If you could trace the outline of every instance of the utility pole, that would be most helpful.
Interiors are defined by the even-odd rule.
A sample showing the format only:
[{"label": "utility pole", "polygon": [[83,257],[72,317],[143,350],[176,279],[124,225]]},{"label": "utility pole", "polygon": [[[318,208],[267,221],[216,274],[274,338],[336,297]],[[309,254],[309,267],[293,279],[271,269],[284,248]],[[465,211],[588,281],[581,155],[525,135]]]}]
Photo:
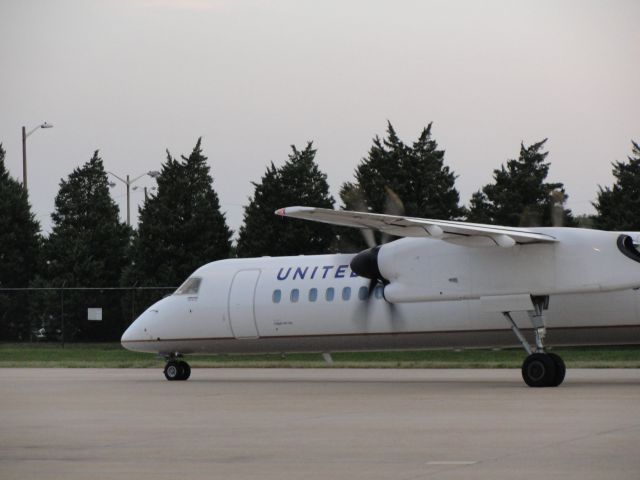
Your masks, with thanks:
[{"label": "utility pole", "polygon": [[153,178],[157,178],[161,173],[157,171],[149,171],[138,176],[131,180],[130,175],[126,175],[126,177],[122,178],[114,173],[109,171],[106,172],[126,185],[126,204],[127,212],[126,217],[128,227],[130,224],[130,195],[131,185],[137,181],[144,176],[148,175]]},{"label": "utility pole", "polygon": [[27,183],[27,166],[26,143],[27,137],[28,137],[40,128],[44,129],[53,127],[53,125],[45,122],[30,130],[28,133],[25,126],[23,126],[21,131],[22,135],[22,143],[23,165],[23,187],[26,191],[28,190]]},{"label": "utility pole", "polygon": [[22,126],[22,143],[23,165],[23,187],[26,191],[28,190],[27,183],[27,169],[26,146],[26,130],[25,126]]},{"label": "utility pole", "polygon": [[129,227],[130,223],[130,188],[131,184],[130,179],[130,177],[127,173],[126,178],[126,192],[127,212],[127,224]]}]

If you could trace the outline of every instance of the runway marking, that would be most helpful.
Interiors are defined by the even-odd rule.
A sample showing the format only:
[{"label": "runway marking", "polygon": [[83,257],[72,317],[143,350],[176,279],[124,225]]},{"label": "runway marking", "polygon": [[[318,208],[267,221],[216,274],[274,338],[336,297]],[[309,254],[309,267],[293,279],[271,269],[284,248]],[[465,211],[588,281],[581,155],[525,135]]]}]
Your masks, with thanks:
[{"label": "runway marking", "polygon": [[430,461],[425,464],[429,465],[472,465],[478,463],[477,461]]}]

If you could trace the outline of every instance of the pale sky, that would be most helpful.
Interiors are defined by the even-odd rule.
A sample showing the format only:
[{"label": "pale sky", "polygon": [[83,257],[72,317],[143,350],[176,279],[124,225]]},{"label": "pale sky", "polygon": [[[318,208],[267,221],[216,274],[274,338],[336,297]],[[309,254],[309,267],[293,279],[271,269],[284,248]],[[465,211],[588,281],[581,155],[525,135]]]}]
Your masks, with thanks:
[{"label": "pale sky", "polygon": [[[462,203],[467,203],[472,193],[491,180],[493,168],[518,155],[520,142],[530,143],[549,137],[550,181],[564,181],[574,213],[591,213],[598,186],[612,184],[611,161],[624,160],[631,151],[631,138],[640,142],[640,1],[512,1],[369,1],[93,0],[0,0],[0,140],[7,151],[6,164],[13,176],[22,180],[21,126],[33,127],[47,120],[55,128],[36,131],[28,140],[30,200],[45,233],[50,232],[50,216],[60,180],[100,149],[106,168],[121,176],[159,169],[167,148],[175,155],[189,153],[200,135],[211,166],[215,188],[232,229],[240,228],[243,208],[270,160],[282,165],[292,145],[314,140],[319,167],[327,173],[334,198],[370,148],[372,136],[383,133],[389,119],[403,140],[413,142],[424,125],[434,121],[433,135],[445,152],[445,161],[457,174]],[[125,219],[125,187],[120,183],[111,191]],[[135,222],[142,189],[132,192],[132,216]],[[136,185],[152,187],[154,181],[146,176]]]}]

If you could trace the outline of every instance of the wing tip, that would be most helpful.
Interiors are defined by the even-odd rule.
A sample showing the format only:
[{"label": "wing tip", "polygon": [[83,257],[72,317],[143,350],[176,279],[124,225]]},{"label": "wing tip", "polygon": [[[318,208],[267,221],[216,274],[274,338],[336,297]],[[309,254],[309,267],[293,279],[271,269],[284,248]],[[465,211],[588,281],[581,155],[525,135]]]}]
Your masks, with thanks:
[{"label": "wing tip", "polygon": [[277,209],[274,213],[279,216],[291,216],[292,214],[304,212],[312,212],[316,210],[316,207],[294,206],[286,207]]}]

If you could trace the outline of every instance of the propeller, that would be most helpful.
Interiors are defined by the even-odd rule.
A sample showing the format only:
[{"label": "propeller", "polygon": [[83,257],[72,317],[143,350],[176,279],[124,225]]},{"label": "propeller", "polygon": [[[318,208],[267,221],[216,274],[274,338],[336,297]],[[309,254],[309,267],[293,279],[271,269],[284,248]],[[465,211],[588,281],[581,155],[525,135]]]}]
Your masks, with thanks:
[{"label": "propeller", "polygon": [[[383,233],[381,239],[381,244],[376,244],[374,234],[371,229],[365,228],[360,230],[366,243],[369,248],[357,254],[352,260],[350,264],[351,270],[359,276],[370,279],[367,290],[367,295],[359,309],[362,317],[368,320],[368,313],[372,297],[376,289],[379,285],[384,286],[390,282],[383,277],[379,269],[378,262],[378,256],[381,246],[389,241],[391,237],[389,234]],[[404,206],[399,196],[389,187],[385,186],[386,197],[385,204],[384,213],[390,215],[404,215]],[[358,189],[358,193],[354,192],[353,203],[355,205],[361,207],[360,211],[367,211],[362,193]],[[393,320],[396,318],[397,310],[396,306],[384,298]]]},{"label": "propeller", "polygon": [[[381,244],[374,247],[363,251],[354,256],[350,264],[351,270],[359,276],[365,278],[369,279],[366,298],[364,298],[359,309],[358,316],[367,319],[371,301],[376,288],[380,285],[384,286],[389,283],[382,275],[379,269],[378,262],[378,256]],[[395,306],[387,301],[393,316]]]}]

